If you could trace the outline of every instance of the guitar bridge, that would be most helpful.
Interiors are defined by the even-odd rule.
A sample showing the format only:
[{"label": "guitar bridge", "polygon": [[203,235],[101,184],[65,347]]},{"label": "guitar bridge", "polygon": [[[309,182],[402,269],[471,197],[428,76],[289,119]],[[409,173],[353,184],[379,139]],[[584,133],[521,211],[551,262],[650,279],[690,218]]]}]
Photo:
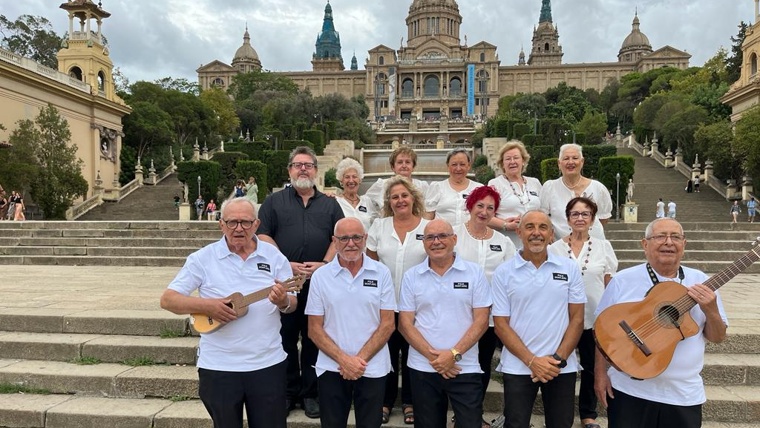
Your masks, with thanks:
[{"label": "guitar bridge", "polygon": [[628,337],[635,345],[638,348],[643,352],[645,356],[649,357],[652,353],[645,343],[640,339],[627,323],[624,319],[619,324],[624,331]]}]

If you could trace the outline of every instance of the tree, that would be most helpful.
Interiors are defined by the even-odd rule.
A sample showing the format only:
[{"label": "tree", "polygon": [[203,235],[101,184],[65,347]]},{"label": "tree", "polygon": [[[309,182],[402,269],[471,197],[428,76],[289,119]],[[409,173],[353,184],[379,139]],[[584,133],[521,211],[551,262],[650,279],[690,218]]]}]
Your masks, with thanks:
[{"label": "tree", "polygon": [[601,144],[607,130],[607,120],[606,115],[599,113],[595,113],[589,109],[586,112],[575,128],[576,132],[581,132],[587,135],[587,144]]},{"label": "tree", "polygon": [[154,146],[164,145],[168,145],[172,142],[174,135],[172,130],[173,124],[171,116],[154,103],[143,101],[138,101],[131,104],[132,112],[123,119],[125,136],[124,141],[125,145],[133,147],[136,151],[137,156],[144,159],[145,154]]},{"label": "tree", "polygon": [[728,179],[740,179],[742,174],[741,160],[733,156],[732,152],[736,144],[730,121],[723,121],[700,127],[694,134],[695,145],[698,153],[705,155],[704,159],[710,159],[713,163],[715,177],[723,180]]},{"label": "tree", "polygon": [[240,120],[236,114],[233,103],[227,94],[221,89],[213,86],[212,88],[202,91],[200,95],[200,100],[204,106],[213,112],[210,122],[212,123],[211,129],[212,133],[220,136],[224,139],[233,136],[240,125]]},{"label": "tree", "polygon": [[69,144],[71,136],[68,123],[51,104],[42,109],[33,123],[27,119],[18,122],[20,128],[11,134],[11,142],[32,151],[37,169],[36,173],[31,182],[31,195],[42,210],[46,219],[65,219],[66,210],[73,205],[74,199],[87,195],[88,185],[81,172],[83,161],[76,157],[77,147]]},{"label": "tree", "polygon": [[738,81],[740,77],[743,58],[743,52],[741,47],[745,39],[747,30],[749,29],[749,25],[743,21],[738,26],[739,30],[736,37],[732,36],[731,39],[732,43],[731,54],[727,59],[726,65],[727,77],[728,84]]},{"label": "tree", "polygon": [[28,15],[22,15],[14,21],[10,21],[6,16],[0,14],[0,33],[2,37],[0,44],[3,48],[24,57],[30,58],[52,69],[57,69],[57,53],[61,46],[63,39],[53,31],[50,21],[43,17]]},{"label": "tree", "polygon": [[236,101],[242,101],[249,98],[258,91],[267,90],[278,91],[293,94],[298,93],[298,86],[290,79],[286,77],[266,71],[259,71],[257,70],[246,73],[237,75],[233,77],[233,81],[229,89],[229,94],[233,96]]},{"label": "tree", "polygon": [[154,83],[166,90],[175,90],[181,92],[193,94],[197,96],[200,94],[200,85],[196,82],[191,82],[184,78],[179,78],[175,79],[171,77],[166,77],[159,79],[155,80]]},{"label": "tree", "polygon": [[760,145],[756,143],[760,140],[760,107],[754,107],[742,113],[742,117],[736,124],[735,136],[736,138],[736,145],[734,150],[734,154],[740,157],[747,172],[754,178],[760,177]]}]

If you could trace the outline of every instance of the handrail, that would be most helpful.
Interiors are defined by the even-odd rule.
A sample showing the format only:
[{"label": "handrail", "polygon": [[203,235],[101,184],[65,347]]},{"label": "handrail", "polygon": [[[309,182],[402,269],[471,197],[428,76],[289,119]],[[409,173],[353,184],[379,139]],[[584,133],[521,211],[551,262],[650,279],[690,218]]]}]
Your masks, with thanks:
[{"label": "handrail", "polygon": [[97,194],[85,200],[81,203],[77,205],[73,206],[66,210],[65,216],[66,220],[75,220],[83,215],[92,209],[102,204],[103,203],[102,194]]}]

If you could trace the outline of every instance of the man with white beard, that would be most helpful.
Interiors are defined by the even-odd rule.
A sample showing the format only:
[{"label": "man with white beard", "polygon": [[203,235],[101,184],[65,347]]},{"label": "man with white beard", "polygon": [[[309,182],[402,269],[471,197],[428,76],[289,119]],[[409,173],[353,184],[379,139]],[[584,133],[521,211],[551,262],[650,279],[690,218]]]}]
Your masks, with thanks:
[{"label": "man with white beard", "polygon": [[[289,261],[294,274],[312,275],[316,269],[331,261],[337,251],[331,243],[335,224],[345,216],[335,198],[328,197],[316,189],[315,182],[317,171],[317,160],[315,152],[310,147],[300,146],[291,151],[288,167],[291,184],[284,189],[269,196],[263,203],[259,212],[261,223],[258,230],[259,239],[276,245]],[[318,350],[308,336],[308,321],[304,313],[308,297],[309,281],[305,281],[303,290],[298,296],[298,304],[295,311],[282,317],[281,334],[284,348],[288,355],[287,384],[288,410],[292,410],[300,400],[307,418],[320,418],[320,413],[317,398],[317,378],[314,367],[317,361]],[[301,348],[300,361],[298,346],[299,334],[301,338]]]}]

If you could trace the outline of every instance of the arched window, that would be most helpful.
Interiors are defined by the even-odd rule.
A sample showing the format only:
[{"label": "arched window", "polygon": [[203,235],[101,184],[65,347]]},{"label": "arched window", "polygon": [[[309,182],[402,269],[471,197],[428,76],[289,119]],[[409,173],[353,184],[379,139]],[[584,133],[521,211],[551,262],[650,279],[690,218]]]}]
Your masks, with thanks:
[{"label": "arched window", "polygon": [[544,51],[547,52],[549,52],[550,48],[549,43],[545,43],[544,47]]},{"label": "arched window", "polygon": [[104,91],[105,89],[105,76],[103,71],[99,71],[98,74],[97,78],[98,80],[98,88],[100,91]]},{"label": "arched window", "polygon": [[450,80],[449,87],[449,92],[450,96],[460,96],[461,94],[462,84],[460,79],[456,77]]},{"label": "arched window", "polygon": [[76,67],[72,67],[69,71],[69,76],[70,76],[80,81],[83,81],[83,75],[82,71],[79,67],[75,66]]},{"label": "arched window", "polygon": [[440,88],[440,82],[437,76],[433,75],[429,75],[431,76],[426,77],[424,81],[424,97],[438,97]]},{"label": "arched window", "polygon": [[485,62],[485,53],[480,53],[480,62]]},{"label": "arched window", "polygon": [[751,72],[750,74],[754,76],[757,72],[758,68],[757,67],[757,55],[754,53],[752,53],[750,59],[750,64]]},{"label": "arched window", "polygon": [[410,98],[414,96],[414,92],[413,83],[412,79],[407,78],[403,80],[402,85],[402,97],[405,98]]},{"label": "arched window", "polygon": [[384,57],[382,56],[381,55],[378,59],[378,65],[384,65]]},{"label": "arched window", "polygon": [[220,87],[224,87],[225,86],[224,81],[221,77],[218,77],[214,79],[212,83],[212,86]]}]

